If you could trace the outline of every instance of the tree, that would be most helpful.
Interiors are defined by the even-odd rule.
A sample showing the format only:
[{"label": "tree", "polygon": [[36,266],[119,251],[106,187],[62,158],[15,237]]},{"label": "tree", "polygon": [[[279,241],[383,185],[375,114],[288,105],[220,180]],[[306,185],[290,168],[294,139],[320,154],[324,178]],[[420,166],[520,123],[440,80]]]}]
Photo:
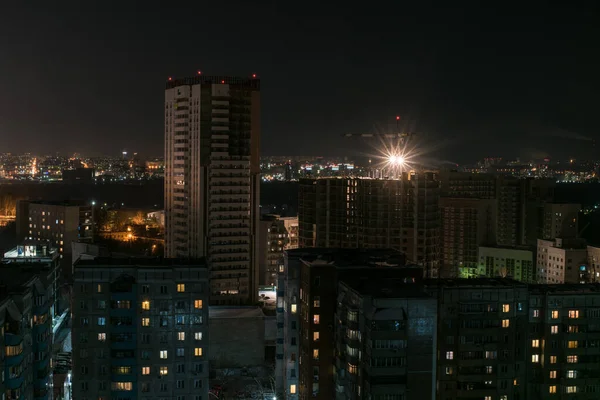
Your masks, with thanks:
[{"label": "tree", "polygon": [[9,194],[5,194],[0,197],[0,215],[5,216],[15,216],[16,214],[16,202],[15,198],[11,195]]},{"label": "tree", "polygon": [[146,215],[142,212],[140,211],[136,213],[136,214],[132,219],[132,223],[135,225],[142,225],[146,223]]}]

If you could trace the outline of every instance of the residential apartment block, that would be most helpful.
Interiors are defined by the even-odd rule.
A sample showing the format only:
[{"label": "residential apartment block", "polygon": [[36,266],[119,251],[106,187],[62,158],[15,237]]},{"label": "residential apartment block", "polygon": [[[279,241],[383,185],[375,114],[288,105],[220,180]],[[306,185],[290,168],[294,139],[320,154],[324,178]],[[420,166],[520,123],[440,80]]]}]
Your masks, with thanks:
[{"label": "residential apartment block", "polygon": [[438,206],[439,194],[439,182],[434,173],[407,173],[398,179],[341,178],[301,179],[299,189],[299,247],[361,248],[366,249],[389,248],[404,252],[410,261],[423,267],[428,277],[438,277],[440,219]]},{"label": "residential apartment block", "polygon": [[31,240],[41,242],[49,242],[51,246],[57,248],[60,254],[71,254],[71,242],[93,242],[94,229],[93,216],[93,206],[79,203],[30,201],[21,200],[17,205],[17,239],[22,240]]},{"label": "residential apartment block", "polygon": [[17,262],[12,251],[6,254],[0,267],[0,321],[2,329],[0,368],[3,377],[0,387],[3,399],[37,399],[44,400],[52,398],[53,319],[56,296],[56,277],[59,273],[58,268],[58,254],[49,262],[33,259],[22,259]]},{"label": "residential apartment block", "polygon": [[259,186],[260,102],[260,79],[197,75],[189,78],[167,80],[165,91],[165,255],[170,258],[193,258],[206,257],[210,272],[211,302],[216,305],[236,305],[254,303],[258,295],[259,270],[258,265]]},{"label": "residential apartment block", "polygon": [[204,260],[144,259],[99,258],[92,260],[81,260],[75,263],[72,324],[73,360],[73,397],[77,399],[90,399],[94,398],[203,400],[208,398],[208,306],[209,293],[208,272]]}]

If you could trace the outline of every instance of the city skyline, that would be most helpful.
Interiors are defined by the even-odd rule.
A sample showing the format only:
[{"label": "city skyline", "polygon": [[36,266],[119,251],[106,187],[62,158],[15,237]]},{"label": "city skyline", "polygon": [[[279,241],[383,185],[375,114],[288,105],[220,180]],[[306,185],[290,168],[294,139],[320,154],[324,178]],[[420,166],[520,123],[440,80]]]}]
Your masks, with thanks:
[{"label": "city skyline", "polygon": [[[18,5],[10,5],[10,19],[1,24],[7,32],[26,31],[21,35],[4,34],[7,58],[0,68],[0,83],[5,88],[0,115],[0,136],[7,151],[55,151],[108,153],[116,147],[153,155],[162,154],[161,84],[168,79],[194,74],[198,69],[207,74],[257,75],[264,81],[262,154],[310,154],[318,153],[363,155],[361,145],[341,139],[342,134],[392,130],[395,116],[400,114],[407,129],[415,129],[435,150],[434,157],[460,163],[474,152],[528,158],[536,154],[563,157],[586,155],[599,129],[593,113],[593,91],[597,84],[598,59],[590,50],[595,31],[593,10],[564,7],[521,7],[517,16],[508,10],[471,7],[467,9],[422,8],[415,5],[368,6],[359,13],[350,6],[339,10],[332,5],[321,7],[320,17],[310,17],[288,5],[258,6],[235,2],[196,6],[207,21],[188,20],[197,10],[192,6],[183,14],[149,6],[142,10],[123,5],[118,14],[105,8],[40,7],[30,10]],[[232,7],[240,17],[225,30],[208,15],[231,15]],[[187,50],[196,38],[204,38],[198,52]],[[186,30],[178,39],[170,34],[180,25]],[[164,54],[184,54],[173,58]],[[37,96],[28,95],[34,87]]]}]

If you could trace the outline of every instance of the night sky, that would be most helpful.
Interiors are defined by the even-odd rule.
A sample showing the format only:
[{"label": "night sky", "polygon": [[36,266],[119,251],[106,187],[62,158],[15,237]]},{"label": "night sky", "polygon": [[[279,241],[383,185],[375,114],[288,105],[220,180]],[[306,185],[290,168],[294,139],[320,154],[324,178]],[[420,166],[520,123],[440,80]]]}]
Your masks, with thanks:
[{"label": "night sky", "polygon": [[578,2],[578,7],[552,6],[542,2],[503,3],[505,8],[476,5],[476,1],[461,9],[452,1],[446,7],[424,8],[421,2],[317,2],[217,1],[173,2],[173,7],[160,7],[157,2],[111,2],[33,1],[31,9],[12,1],[0,10],[0,152],[11,151],[118,154],[123,148],[147,156],[162,155],[164,84],[168,76],[194,75],[199,68],[205,74],[258,75],[262,81],[262,155],[356,155],[363,147],[340,137],[345,133],[384,131],[393,126],[394,115],[402,115],[405,124],[420,134],[419,144],[432,149],[430,157],[458,162],[472,161],[485,156],[524,157],[547,155],[558,157],[577,156],[591,147],[587,138],[600,137],[599,108],[600,70],[599,59],[600,17],[592,2]]}]

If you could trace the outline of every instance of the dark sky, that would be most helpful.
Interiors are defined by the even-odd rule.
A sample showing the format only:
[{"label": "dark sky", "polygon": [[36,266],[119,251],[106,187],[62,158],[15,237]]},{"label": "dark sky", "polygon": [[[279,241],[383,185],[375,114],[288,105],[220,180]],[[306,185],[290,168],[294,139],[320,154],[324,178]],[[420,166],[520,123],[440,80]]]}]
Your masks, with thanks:
[{"label": "dark sky", "polygon": [[566,158],[591,147],[586,138],[599,137],[599,15],[592,2],[578,2],[578,7],[531,1],[493,6],[464,2],[470,6],[459,8],[459,2],[443,2],[448,6],[426,7],[424,2],[347,2],[229,1],[161,2],[153,2],[69,1],[32,1],[29,8],[15,0],[0,10],[0,152],[11,151],[117,154],[123,149],[149,155],[162,155],[164,83],[167,77],[192,75],[200,68],[204,74],[259,75],[262,81],[262,153],[267,155],[298,154],[356,154],[356,144],[341,138],[342,133],[386,130],[397,113],[420,134],[421,145],[438,149],[431,157],[455,161],[472,160],[486,156],[523,157],[546,154]]}]

